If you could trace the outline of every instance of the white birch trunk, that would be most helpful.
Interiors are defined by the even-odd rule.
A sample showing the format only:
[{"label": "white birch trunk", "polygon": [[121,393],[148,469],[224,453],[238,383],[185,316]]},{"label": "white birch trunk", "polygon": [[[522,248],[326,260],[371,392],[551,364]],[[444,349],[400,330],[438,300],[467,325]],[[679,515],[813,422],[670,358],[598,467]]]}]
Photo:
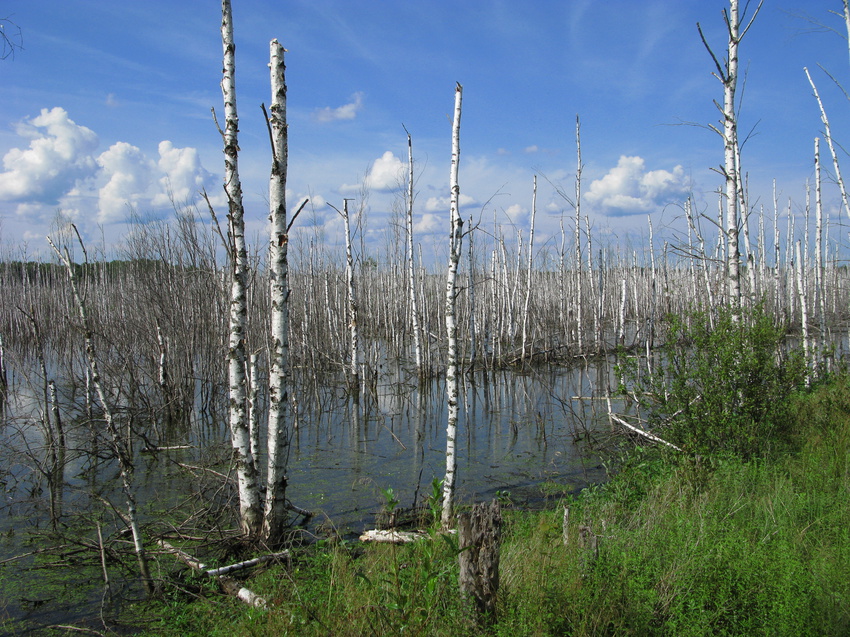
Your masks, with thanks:
[{"label": "white birch trunk", "polygon": [[[811,86],[819,107],[821,118],[824,128],[823,133],[832,157],[836,180],[840,190],[844,207],[850,213],[850,200],[841,174],[840,165],[837,153],[833,143],[829,121],[822,101],[816,86],[811,77],[807,68],[804,66],[804,71]],[[845,4],[845,19],[847,16],[846,2]],[[848,33],[850,33],[850,23],[848,23]]]},{"label": "white birch trunk", "polygon": [[286,183],[288,164],[288,146],[284,47],[275,39],[270,42],[270,78],[271,86],[270,125],[273,148],[273,159],[269,184],[270,223],[269,268],[271,309],[270,313],[271,329],[269,384],[269,409],[267,439],[267,485],[262,536],[274,545],[280,542],[287,522],[286,494],[290,420],[289,403],[290,368],[289,353],[289,324],[288,233],[286,199]]},{"label": "white birch trunk", "polygon": [[8,380],[6,362],[2,334],[0,334],[0,392],[2,392],[2,396],[0,396],[0,414],[1,416],[5,407],[6,394],[8,386]]},{"label": "white birch trunk", "polygon": [[576,303],[576,333],[578,354],[583,354],[583,307],[582,274],[583,266],[581,244],[581,185],[582,167],[580,133],[580,118],[576,115],[576,131],[577,165],[575,183],[575,246],[576,254],[575,265],[576,287],[575,293]]},{"label": "white birch trunk", "polygon": [[413,224],[414,190],[414,167],[411,135],[407,132],[408,150],[408,173],[406,219],[407,261],[409,295],[414,343],[414,351],[417,373],[421,378],[423,374],[423,366],[421,330],[419,319],[419,312],[416,289],[416,283],[414,259]]},{"label": "white birch trunk", "polygon": [[346,260],[347,310],[349,337],[349,353],[350,359],[349,382],[349,388],[355,398],[359,396],[360,379],[359,374],[360,367],[357,300],[350,223],[350,217],[348,207],[348,199],[343,199],[343,206],[342,215],[344,222],[346,249]]},{"label": "white birch trunk", "polygon": [[624,346],[625,340],[625,314],[627,291],[627,280],[624,275],[621,282],[621,296],[619,310],[618,331],[617,340],[618,346]]},{"label": "white birch trunk", "polygon": [[724,100],[722,110],[722,131],[712,126],[722,137],[724,144],[724,165],[722,170],[725,180],[725,199],[726,209],[724,231],[727,245],[726,260],[726,276],[729,301],[734,316],[739,316],[741,299],[740,284],[739,221],[741,213],[739,209],[741,195],[743,191],[740,164],[740,150],[737,133],[736,93],[738,78],[738,46],[762,7],[763,0],[759,2],[747,26],[742,31],[738,0],[730,0],[728,12],[724,9],[724,17],[728,36],[726,57],[722,65],[707,43],[701,29],[698,24],[700,35],[716,66],[716,76],[724,86]]},{"label": "white birch trunk", "polygon": [[532,208],[531,212],[527,267],[526,290],[523,313],[522,332],[522,341],[521,358],[524,364],[526,358],[527,336],[528,317],[531,293],[532,288],[533,252],[534,231],[536,212],[537,188],[537,176],[534,174],[533,181]]},{"label": "white birch trunk", "polygon": [[258,354],[250,354],[248,374],[249,379],[248,400],[248,417],[250,446],[251,454],[255,459],[259,457],[260,448],[259,435],[259,418],[258,397],[259,393],[258,378]]},{"label": "white birch trunk", "polygon": [[815,138],[815,180],[816,198],[815,202],[816,222],[815,251],[815,288],[820,338],[824,340],[826,333],[824,281],[824,267],[822,243],[823,239],[823,228],[822,219],[823,215],[822,204],[822,191],[819,138]]},{"label": "white birch trunk", "polygon": [[446,384],[448,413],[446,439],[446,472],[443,487],[443,496],[441,522],[443,529],[453,527],[454,511],[455,476],[457,465],[456,449],[457,427],[459,415],[456,304],[457,289],[456,279],[461,254],[462,236],[462,221],[459,211],[459,202],[460,190],[458,176],[460,153],[460,134],[462,95],[462,86],[458,83],[456,87],[452,135],[452,153],[450,179],[450,215],[449,260],[446,290],[447,371],[446,372]]},{"label": "white birch trunk", "polygon": [[158,381],[162,395],[164,401],[169,402],[168,389],[168,377],[166,363],[167,348],[165,339],[162,333],[161,327],[158,323],[156,327],[159,353]]},{"label": "white birch trunk", "polygon": [[470,345],[469,368],[471,371],[475,367],[477,355],[477,340],[475,314],[476,310],[475,287],[476,289],[475,274],[474,247],[472,227],[474,218],[470,217],[469,222],[468,257],[468,275],[469,279],[468,288],[469,312],[469,331]]},{"label": "white birch trunk", "polygon": [[651,302],[650,311],[648,314],[647,339],[646,344],[648,352],[654,345],[654,332],[657,301],[657,275],[654,255],[653,238],[653,229],[650,215],[648,215],[649,247],[651,281],[650,279]]},{"label": "white birch trunk", "polygon": [[238,121],[235,80],[235,48],[231,5],[230,0],[222,0],[223,79],[221,83],[225,112],[225,128],[223,132],[225,161],[225,190],[228,198],[231,245],[232,278],[229,315],[228,372],[230,397],[229,404],[229,422],[237,476],[240,504],[240,522],[246,535],[254,536],[259,533],[262,521],[258,477],[255,462],[250,450],[250,439],[246,406],[246,352],[245,337],[247,318],[246,280],[247,276],[247,254],[244,229],[244,212],[238,168]]},{"label": "white birch trunk", "polygon": [[810,381],[809,375],[810,355],[810,346],[808,326],[808,312],[806,298],[806,293],[803,281],[802,270],[804,266],[801,260],[800,240],[795,243],[796,266],[796,282],[801,310],[801,325],[804,355],[807,370],[806,375],[806,386]]},{"label": "white birch trunk", "polygon": [[726,74],[723,79],[724,91],[723,124],[724,156],[724,170],[726,182],[726,213],[727,259],[726,270],[729,300],[734,312],[738,313],[740,309],[740,290],[739,267],[740,263],[738,229],[739,218],[738,201],[738,190],[739,186],[737,124],[735,96],[737,84],[738,66],[739,21],[738,16],[738,0],[731,0],[729,17],[727,23],[729,32]]},{"label": "white birch trunk", "polygon": [[598,353],[601,349],[600,342],[600,317],[599,315],[600,303],[594,295],[595,286],[593,284],[593,256],[592,237],[589,218],[586,214],[584,218],[587,238],[587,254],[588,288],[589,291],[588,298],[592,305],[593,319],[594,341],[595,348],[594,351]]},{"label": "white birch trunk", "polygon": [[[694,220],[693,216],[691,199],[689,198],[686,202],[685,210],[687,219],[690,227],[699,242],[699,251],[704,284],[706,291],[706,297],[710,311],[715,305],[714,296],[709,273],[709,261],[705,251],[705,241]],[[710,324],[713,328],[713,313],[709,312]]]},{"label": "white birch trunk", "polygon": [[110,444],[113,452],[118,460],[123,492],[126,500],[127,512],[125,519],[130,527],[143,585],[148,594],[153,593],[154,589],[146,554],[137,518],[133,457],[127,441],[121,435],[116,426],[110,404],[102,383],[93,338],[93,332],[90,325],[85,305],[79,292],[73,265],[67,252],[62,253],[48,236],[47,241],[66,267],[73,298],[77,307],[85,342],[85,351],[91,378],[101,404]]},{"label": "white birch trunk", "polygon": [[795,228],[794,217],[790,198],[789,197],[787,212],[786,247],[785,254],[786,266],[783,286],[785,291],[787,291],[787,295],[784,295],[787,305],[786,311],[788,319],[791,320],[796,312],[796,307],[797,295],[793,293],[795,289],[794,272],[794,244]]}]

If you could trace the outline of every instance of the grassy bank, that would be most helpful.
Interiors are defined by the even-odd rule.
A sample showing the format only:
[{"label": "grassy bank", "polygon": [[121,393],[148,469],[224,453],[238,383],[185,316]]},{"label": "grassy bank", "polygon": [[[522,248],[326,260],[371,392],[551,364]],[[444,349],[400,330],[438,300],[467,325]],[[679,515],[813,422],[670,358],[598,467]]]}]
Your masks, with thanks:
[{"label": "grassy bank", "polygon": [[151,635],[362,635],[369,634],[462,635],[845,635],[850,632],[850,412],[850,379],[844,376],[787,398],[793,434],[782,453],[745,460],[735,456],[708,459],[641,448],[628,453],[612,481],[565,502],[570,511],[566,544],[563,531],[563,507],[540,513],[505,511],[498,617],[485,631],[471,623],[458,598],[456,545],[445,537],[404,546],[321,543],[298,555],[289,566],[272,568],[253,577],[250,586],[271,601],[271,611],[252,610],[210,591],[191,596],[175,588],[144,609]]}]

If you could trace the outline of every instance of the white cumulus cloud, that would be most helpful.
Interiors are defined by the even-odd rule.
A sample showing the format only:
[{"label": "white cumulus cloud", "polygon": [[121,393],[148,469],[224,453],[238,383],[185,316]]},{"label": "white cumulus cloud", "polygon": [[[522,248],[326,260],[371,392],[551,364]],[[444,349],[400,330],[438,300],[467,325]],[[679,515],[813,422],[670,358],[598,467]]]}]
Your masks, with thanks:
[{"label": "white cumulus cloud", "polygon": [[366,182],[367,186],[371,189],[381,191],[393,190],[399,186],[405,166],[391,151],[386,151],[382,156],[373,163]]},{"label": "white cumulus cloud", "polygon": [[355,118],[358,112],[362,107],[362,102],[363,92],[357,92],[352,95],[351,102],[335,108],[327,107],[315,111],[314,116],[317,121],[322,122],[329,122],[343,120],[351,120]]},{"label": "white cumulus cloud", "polygon": [[202,166],[197,149],[192,147],[178,148],[166,140],[159,143],[158,150],[160,157],[158,164],[159,171],[162,175],[159,180],[159,192],[151,202],[154,207],[161,207],[168,206],[173,199],[177,204],[190,200],[213,181],[213,175]]},{"label": "white cumulus cloud", "polygon": [[676,166],[672,171],[662,170],[646,171],[644,159],[638,156],[621,156],[617,165],[601,178],[592,182],[584,199],[591,204],[602,214],[609,216],[620,216],[652,212],[668,203],[681,199],[686,196],[690,188],[690,182],[682,166]]},{"label": "white cumulus cloud", "polygon": [[140,149],[125,142],[117,142],[97,158],[97,163],[101,169],[102,176],[107,179],[106,184],[98,191],[98,211],[97,218],[99,222],[106,223],[123,220],[127,216],[128,205],[138,205],[146,198],[152,185],[155,166]]},{"label": "white cumulus cloud", "polygon": [[448,233],[448,223],[447,219],[432,213],[424,213],[414,225],[414,234],[433,234],[444,231]]},{"label": "white cumulus cloud", "polygon": [[[443,197],[429,197],[426,201],[425,206],[425,210],[429,212],[439,212],[448,211],[450,208],[450,198],[447,196]],[[459,199],[459,205],[460,209],[469,207],[476,204],[476,200],[472,197],[461,192]]]},{"label": "white cumulus cloud", "polygon": [[529,211],[519,204],[513,204],[503,211],[513,225],[525,225],[530,218]]},{"label": "white cumulus cloud", "polygon": [[201,189],[214,181],[214,176],[203,168],[197,150],[193,148],[177,148],[169,140],[159,143],[157,159],[149,158],[140,148],[120,140],[100,154],[96,153],[99,142],[98,137],[91,129],[74,123],[63,108],[42,109],[37,117],[26,120],[17,127],[17,134],[30,142],[27,148],[13,148],[3,158],[3,170],[0,174],[0,201],[15,203],[17,215],[46,218],[54,213],[53,207],[59,205],[65,215],[75,219],[109,223],[124,221],[131,206],[147,216],[161,216],[171,211],[172,201],[181,204],[192,200]]},{"label": "white cumulus cloud", "polygon": [[19,125],[16,131],[20,136],[31,140],[27,149],[12,148],[3,158],[4,172],[0,173],[0,201],[21,201],[34,200],[48,204],[56,204],[63,195],[73,189],[79,181],[93,175],[98,168],[92,154],[98,145],[98,137],[92,130],[76,124],[61,107],[42,109],[40,115]]},{"label": "white cumulus cloud", "polygon": [[[402,182],[403,175],[406,165],[390,151],[386,151],[383,155],[372,163],[364,181],[366,188],[372,191],[385,192],[396,190]],[[343,184],[339,189],[345,193],[356,193],[360,191],[361,185]]]}]

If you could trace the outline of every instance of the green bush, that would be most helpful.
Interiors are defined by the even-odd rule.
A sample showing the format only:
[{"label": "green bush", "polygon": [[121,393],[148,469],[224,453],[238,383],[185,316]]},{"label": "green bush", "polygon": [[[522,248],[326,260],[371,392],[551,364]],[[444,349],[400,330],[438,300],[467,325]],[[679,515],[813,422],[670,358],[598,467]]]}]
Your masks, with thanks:
[{"label": "green bush", "polygon": [[687,320],[677,317],[672,318],[662,364],[647,378],[635,378],[634,370],[622,369],[621,376],[638,383],[634,395],[649,408],[651,425],[666,438],[694,454],[710,456],[763,457],[771,451],[786,446],[792,433],[789,397],[804,384],[806,369],[802,355],[796,350],[788,350],[783,346],[785,331],[758,307],[736,319],[730,309],[720,309],[713,325],[710,316],[703,312],[692,314]]}]

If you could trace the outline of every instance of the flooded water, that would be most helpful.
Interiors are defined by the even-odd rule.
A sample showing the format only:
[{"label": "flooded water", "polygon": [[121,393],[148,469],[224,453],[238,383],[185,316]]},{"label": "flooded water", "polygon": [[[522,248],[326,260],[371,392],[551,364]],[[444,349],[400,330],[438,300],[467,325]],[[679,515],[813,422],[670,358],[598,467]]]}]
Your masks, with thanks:
[{"label": "flooded water", "polygon": [[[360,411],[349,399],[340,410],[298,429],[290,462],[290,497],[297,505],[323,512],[339,527],[359,529],[372,523],[372,515],[382,502],[381,489],[392,487],[402,506],[411,506],[418,495],[420,500],[430,492],[430,482],[445,474],[445,423],[447,418],[444,383],[434,382],[422,389],[399,390],[399,386],[381,387],[376,402],[361,401]],[[526,375],[504,372],[478,376],[472,383],[467,377],[459,425],[457,490],[460,503],[511,495],[518,504],[534,498],[533,489],[547,482],[576,490],[603,477],[597,461],[584,455],[574,442],[586,427],[596,427],[593,401],[588,398],[599,371],[589,370],[552,370]]]},{"label": "flooded water", "polygon": [[[293,432],[289,462],[289,499],[298,506],[317,513],[306,527],[311,534],[322,535],[330,529],[349,537],[373,525],[384,500],[383,489],[392,488],[401,508],[421,504],[431,491],[431,482],[444,476],[446,408],[444,380],[435,380],[421,386],[400,372],[388,372],[355,400],[340,389],[316,387],[298,394],[297,427]],[[572,369],[544,368],[521,374],[514,372],[480,373],[464,377],[458,439],[457,502],[468,503],[496,498],[518,507],[537,507],[606,478],[602,466],[579,441],[608,429],[605,402],[593,399],[606,393],[611,382],[609,364],[602,362]],[[105,592],[100,568],[73,569],[78,552],[96,550],[96,535],[80,538],[80,546],[68,547],[67,568],[42,569],[39,555],[9,559],[41,548],[51,542],[41,534],[50,528],[49,484],[40,466],[44,436],[39,425],[39,392],[22,384],[11,399],[3,431],[6,501],[0,523],[0,633],[25,634],[26,627],[89,621],[100,614]],[[187,426],[167,434],[167,445],[191,445],[188,449],[169,451],[157,458],[138,454],[136,478],[142,523],[163,529],[155,513],[192,497],[185,466],[198,467],[225,454],[229,445],[223,419],[194,415]],[[90,453],[76,453],[72,450],[91,447],[91,431],[85,427],[69,429],[60,524],[73,521],[102,496],[123,507],[115,463],[94,461]],[[104,534],[117,533],[116,517],[103,516]],[[132,578],[120,596],[139,596]]]}]

